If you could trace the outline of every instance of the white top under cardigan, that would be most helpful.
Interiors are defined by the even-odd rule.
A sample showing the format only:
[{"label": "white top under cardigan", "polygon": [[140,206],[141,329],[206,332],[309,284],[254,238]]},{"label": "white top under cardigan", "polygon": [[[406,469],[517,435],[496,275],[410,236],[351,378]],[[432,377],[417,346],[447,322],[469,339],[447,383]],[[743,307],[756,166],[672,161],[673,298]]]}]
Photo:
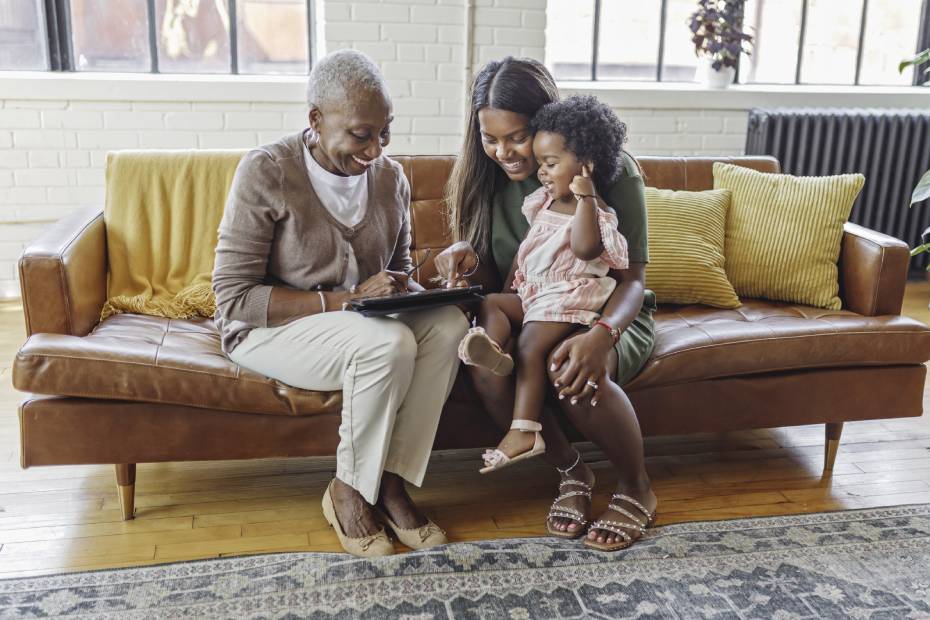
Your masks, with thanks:
[{"label": "white top under cardigan", "polygon": [[[312,155],[305,141],[304,143],[304,156],[311,184],[322,204],[334,218],[348,228],[353,228],[363,219],[367,209],[368,195],[367,175],[342,176],[331,173],[322,167]],[[344,250],[348,265],[345,280],[333,290],[347,290],[359,283],[359,272],[357,260],[351,245],[345,241]]]}]

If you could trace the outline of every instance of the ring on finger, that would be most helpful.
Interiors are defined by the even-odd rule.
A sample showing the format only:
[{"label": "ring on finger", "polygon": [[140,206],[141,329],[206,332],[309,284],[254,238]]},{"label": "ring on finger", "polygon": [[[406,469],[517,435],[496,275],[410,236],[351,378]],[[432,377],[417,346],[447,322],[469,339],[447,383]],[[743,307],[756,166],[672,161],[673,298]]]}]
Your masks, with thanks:
[{"label": "ring on finger", "polygon": [[592,388],[592,389],[597,390],[599,386],[598,385],[595,381],[588,379],[590,380],[587,380],[586,384]]}]

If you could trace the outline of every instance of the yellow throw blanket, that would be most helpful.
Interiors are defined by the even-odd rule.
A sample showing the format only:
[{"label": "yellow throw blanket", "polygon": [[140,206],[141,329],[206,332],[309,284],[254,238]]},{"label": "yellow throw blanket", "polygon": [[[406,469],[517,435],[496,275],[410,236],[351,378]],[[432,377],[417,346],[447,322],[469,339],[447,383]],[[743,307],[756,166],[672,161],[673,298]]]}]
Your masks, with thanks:
[{"label": "yellow throw blanket", "polygon": [[236,168],[245,151],[123,151],[107,154],[105,219],[109,273],[108,298],[102,312],[102,319],[117,313],[137,313],[173,318],[212,317],[215,311],[215,300],[211,286],[218,227],[223,214],[225,202]]}]

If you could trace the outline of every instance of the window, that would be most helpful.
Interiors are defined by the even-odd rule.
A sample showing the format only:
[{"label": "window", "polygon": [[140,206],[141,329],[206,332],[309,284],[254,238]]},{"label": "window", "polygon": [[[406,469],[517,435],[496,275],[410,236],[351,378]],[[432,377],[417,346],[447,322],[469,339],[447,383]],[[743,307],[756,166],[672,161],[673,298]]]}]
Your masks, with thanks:
[{"label": "window", "polygon": [[[743,83],[874,85],[906,85],[926,82],[929,76],[911,69],[899,75],[897,63],[930,46],[930,0],[745,0],[744,30],[755,37],[751,56],[742,55],[736,81]],[[546,62],[558,80],[626,80],[693,81],[697,61],[691,41],[690,16],[697,7],[697,0],[548,0],[547,17]]]},{"label": "window", "polygon": [[70,12],[72,28],[72,45],[75,69],[83,71],[143,72],[151,70],[147,22],[147,8],[145,0],[70,0]]},{"label": "window", "polygon": [[46,38],[45,19],[41,0],[4,0],[0,5],[0,69],[39,70],[45,69],[48,64],[47,49],[43,42]]},{"label": "window", "polygon": [[310,66],[310,37],[313,0],[1,0],[0,5],[0,70],[17,69],[75,71],[190,73],[307,74]]},{"label": "window", "polygon": [[[598,64],[598,75],[603,79],[653,80],[656,74],[656,57],[655,52],[661,35],[658,20],[654,19],[654,8],[651,3],[638,0],[613,0],[601,4],[599,46],[597,58]],[[627,30],[631,36],[617,36]]]},{"label": "window", "polygon": [[269,73],[307,74],[309,70],[308,53],[309,48],[308,29],[308,0],[237,0],[238,46],[238,64],[240,73],[260,74]]}]

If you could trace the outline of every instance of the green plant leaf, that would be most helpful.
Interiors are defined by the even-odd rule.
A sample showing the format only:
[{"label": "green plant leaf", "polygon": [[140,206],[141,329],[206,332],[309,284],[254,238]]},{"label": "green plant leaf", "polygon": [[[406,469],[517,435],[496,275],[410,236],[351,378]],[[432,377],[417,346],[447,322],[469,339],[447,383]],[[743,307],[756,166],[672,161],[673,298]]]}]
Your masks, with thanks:
[{"label": "green plant leaf", "polygon": [[909,252],[912,257],[927,251],[930,250],[930,243],[925,243],[921,245],[914,248]]},{"label": "green plant leaf", "polygon": [[930,197],[930,169],[923,174],[923,175],[917,185],[914,189],[911,198],[911,205],[926,199]]},{"label": "green plant leaf", "polygon": [[899,62],[899,73],[903,73],[906,68],[913,65],[920,65],[926,62],[930,61],[930,48],[922,51],[912,58]]}]

